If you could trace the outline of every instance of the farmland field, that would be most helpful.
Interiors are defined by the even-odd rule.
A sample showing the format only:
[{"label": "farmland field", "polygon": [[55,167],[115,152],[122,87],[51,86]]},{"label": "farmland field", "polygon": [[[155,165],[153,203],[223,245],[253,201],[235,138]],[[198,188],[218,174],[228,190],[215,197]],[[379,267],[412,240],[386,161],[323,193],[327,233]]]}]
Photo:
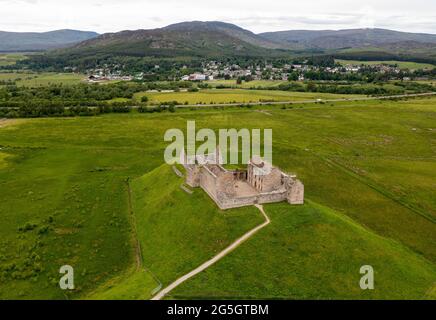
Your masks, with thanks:
[{"label": "farmland field", "polygon": [[233,89],[211,89],[207,90],[202,90],[198,92],[165,92],[139,93],[135,95],[135,99],[139,100],[142,96],[146,95],[149,99],[150,103],[159,103],[172,101],[176,101],[180,104],[201,104],[224,103],[244,103],[264,101],[299,101],[321,99],[333,99],[358,97],[358,95],[349,95],[322,93],[298,92],[273,91],[267,90],[255,90]]},{"label": "farmland field", "polygon": [[238,85],[236,80],[210,80],[212,81],[207,81],[206,83],[213,87],[219,86],[220,85],[229,86],[248,89],[248,88],[265,87],[273,87],[281,85],[279,84],[284,84],[289,83],[289,81],[277,80],[255,80],[247,82],[245,81]]},{"label": "farmland field", "polygon": [[18,61],[26,59],[26,57],[24,54],[18,53],[3,53],[5,54],[0,53],[0,67],[3,66],[8,66],[13,65]]},{"label": "farmland field", "polygon": [[10,80],[15,81],[18,86],[39,87],[46,86],[50,84],[61,84],[66,85],[77,84],[83,81],[86,76],[82,74],[66,73],[50,73],[46,72],[44,73],[22,72],[16,73],[18,72],[8,73],[4,72],[0,72],[0,80],[6,81]]},{"label": "farmland field", "polygon": [[382,64],[393,65],[397,65],[401,69],[432,69],[436,68],[436,66],[431,64],[413,62],[401,61],[370,61],[348,60],[343,60],[337,59],[336,62],[342,64],[340,65],[345,65],[349,64],[354,65],[378,65]]},{"label": "farmland field", "polygon": [[[197,128],[273,128],[273,162],[285,171],[297,174],[305,185],[307,203],[301,207],[282,204],[266,205],[265,209],[273,222],[252,238],[209,269],[177,287],[168,298],[277,298],[300,299],[310,298],[333,299],[435,299],[436,267],[436,206],[434,194],[436,177],[435,121],[436,117],[436,97],[404,101],[376,101],[331,103],[324,105],[295,105],[284,110],[279,107],[236,108],[167,112],[148,114],[111,114],[95,117],[25,119],[0,126],[0,235],[0,299],[66,299],[149,299],[160,283],[166,285],[213,256],[246,231],[263,221],[258,211],[251,207],[221,212],[201,189],[195,189],[192,195],[179,188],[183,181],[163,162],[164,132],[171,128],[186,129],[186,120],[196,120]],[[77,290],[66,293],[58,288],[59,267],[70,263],[75,269]],[[263,94],[279,99],[310,99],[306,94],[263,92],[240,90],[235,96],[247,99],[264,99]],[[362,291],[359,287],[359,267],[367,264],[374,265],[376,290]],[[176,100],[166,96],[183,95],[190,98],[191,93],[152,93],[161,101]],[[207,91],[204,99],[229,99],[229,93]]]}]

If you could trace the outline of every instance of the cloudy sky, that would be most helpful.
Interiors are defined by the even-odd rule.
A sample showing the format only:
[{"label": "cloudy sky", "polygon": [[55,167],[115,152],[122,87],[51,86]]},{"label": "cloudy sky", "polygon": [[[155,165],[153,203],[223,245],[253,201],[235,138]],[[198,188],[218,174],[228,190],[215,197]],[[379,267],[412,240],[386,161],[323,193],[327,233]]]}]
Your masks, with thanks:
[{"label": "cloudy sky", "polygon": [[196,20],[218,20],[237,24],[254,32],[259,32],[298,29],[336,29],[370,27],[388,28],[403,31],[436,33],[436,0],[364,0],[360,1],[352,0],[244,0],[67,0],[0,0],[0,30],[9,31],[45,31],[57,29],[70,29],[91,30],[103,33],[131,29],[144,29],[160,27],[176,22]]}]

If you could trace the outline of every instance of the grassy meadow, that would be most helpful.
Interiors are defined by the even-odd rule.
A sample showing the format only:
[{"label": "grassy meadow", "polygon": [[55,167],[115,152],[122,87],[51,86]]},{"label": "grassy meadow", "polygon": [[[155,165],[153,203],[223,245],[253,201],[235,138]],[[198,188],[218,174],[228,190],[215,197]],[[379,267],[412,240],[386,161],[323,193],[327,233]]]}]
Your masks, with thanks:
[{"label": "grassy meadow", "polygon": [[8,66],[16,64],[16,62],[26,59],[26,55],[21,53],[0,53],[0,67],[4,66]]},{"label": "grassy meadow", "polygon": [[213,87],[216,87],[221,85],[228,86],[245,89],[260,87],[275,87],[280,85],[281,84],[285,84],[289,83],[289,81],[279,80],[254,80],[248,82],[244,81],[238,85],[237,80],[233,79],[229,80],[214,80],[206,81],[207,84]]},{"label": "grassy meadow", "polygon": [[436,66],[432,64],[422,63],[403,61],[396,61],[392,60],[388,61],[369,61],[349,60],[345,60],[337,59],[336,62],[342,65],[370,65],[368,66],[385,64],[388,65],[398,65],[399,68],[402,69],[416,70],[421,69],[434,69]]},{"label": "grassy meadow", "polygon": [[157,104],[165,102],[176,101],[180,104],[208,104],[231,103],[245,103],[267,101],[277,102],[280,101],[299,101],[321,99],[333,99],[358,97],[358,95],[333,94],[325,93],[297,92],[276,91],[266,90],[230,89],[207,89],[196,92],[149,92],[136,94],[134,98],[139,101],[142,96],[147,96],[151,104]]},{"label": "grassy meadow", "polygon": [[41,87],[46,86],[52,84],[59,84],[68,85],[79,84],[85,79],[85,75],[81,74],[69,73],[55,73],[45,72],[41,73],[27,72],[0,72],[0,81],[9,81],[7,80],[16,81],[17,86],[36,87]]},{"label": "grassy meadow", "polygon": [[[66,299],[148,299],[160,283],[165,285],[204,262],[246,231],[262,221],[260,213],[251,207],[221,212],[200,188],[189,194],[179,188],[183,181],[163,163],[164,133],[169,128],[186,129],[186,120],[196,120],[197,128],[273,128],[273,162],[287,172],[296,173],[305,184],[307,204],[295,207],[284,204],[266,205],[265,209],[272,219],[272,223],[217,264],[177,288],[170,297],[198,298],[213,297],[247,298],[396,299],[435,298],[436,266],[436,206],[434,194],[436,175],[435,123],[436,115],[436,97],[404,101],[380,101],[348,102],[280,107],[237,108],[198,110],[178,110],[174,113],[130,114],[111,114],[95,117],[30,119],[0,123],[0,235],[0,299]],[[74,266],[77,290],[66,292],[59,289],[59,267],[65,264]],[[375,269],[375,291],[363,293],[359,287],[359,267],[370,263]]]}]

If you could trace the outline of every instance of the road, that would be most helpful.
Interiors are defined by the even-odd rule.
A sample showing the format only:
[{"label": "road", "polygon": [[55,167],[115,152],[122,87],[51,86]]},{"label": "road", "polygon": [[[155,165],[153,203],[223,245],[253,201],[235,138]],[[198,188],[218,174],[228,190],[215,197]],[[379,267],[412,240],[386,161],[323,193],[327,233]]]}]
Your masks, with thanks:
[{"label": "road", "polygon": [[184,282],[189,279],[206,269],[218,261],[223,258],[240,245],[251,237],[257,232],[263,228],[270,224],[270,219],[266,214],[264,210],[262,205],[255,205],[261,212],[265,218],[265,222],[244,234],[243,236],[238,239],[225,249],[209,260],[190,272],[179,278],[162,290],[157,293],[151,300],[160,300],[171,291]]}]

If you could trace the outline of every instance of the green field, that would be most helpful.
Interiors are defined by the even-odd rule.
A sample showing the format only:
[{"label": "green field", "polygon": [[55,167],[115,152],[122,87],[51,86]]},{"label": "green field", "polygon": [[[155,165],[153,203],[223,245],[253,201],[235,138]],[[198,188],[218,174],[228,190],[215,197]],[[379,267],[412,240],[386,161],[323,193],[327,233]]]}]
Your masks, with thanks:
[{"label": "green field", "polygon": [[[172,128],[186,128],[186,120],[196,120],[197,128],[273,128],[273,162],[285,171],[297,173],[305,185],[307,202],[304,206],[292,207],[286,204],[266,205],[265,210],[272,218],[272,223],[211,268],[188,281],[171,293],[170,297],[199,298],[220,297],[243,298],[400,299],[435,298],[436,266],[436,206],[434,194],[436,175],[435,125],[436,113],[436,97],[405,101],[345,102],[321,105],[294,106],[284,110],[278,107],[213,109],[192,111],[187,109],[171,113],[137,114],[112,114],[96,117],[32,119],[0,122],[0,235],[0,299],[66,299],[147,299],[160,282],[165,285],[201,264],[263,219],[258,211],[251,207],[221,212],[199,188],[191,195],[179,188],[182,181],[163,161],[165,130]],[[59,267],[70,263],[75,269],[77,291],[67,292],[58,289]],[[375,269],[375,291],[364,292],[359,289],[359,267],[370,263]],[[142,259],[138,266],[138,251]]]},{"label": "green field", "polygon": [[382,64],[391,65],[397,65],[401,69],[411,69],[415,70],[420,69],[434,69],[436,66],[431,64],[413,62],[401,61],[370,61],[348,60],[344,60],[336,59],[335,61],[340,64],[343,65],[378,65]]},{"label": "green field", "polygon": [[231,103],[246,103],[264,101],[298,101],[322,99],[327,99],[350,98],[356,97],[359,95],[349,95],[322,93],[300,92],[273,91],[269,90],[255,90],[233,89],[209,89],[196,92],[166,92],[162,93],[158,92],[140,93],[136,94],[134,99],[139,100],[144,95],[148,97],[151,104],[156,104],[165,102],[176,101],[180,104],[208,104]]},{"label": "green field", "polygon": [[16,82],[18,86],[39,87],[46,86],[50,84],[58,84],[69,85],[81,83],[84,79],[85,75],[81,74],[65,73],[44,73],[22,72],[16,72],[12,73],[0,72],[0,80],[6,81],[11,80]]},{"label": "green field", "polygon": [[16,53],[6,53],[4,54],[0,53],[0,67],[3,66],[8,66],[16,64],[16,62],[26,59],[26,57],[24,54]]},{"label": "green field", "polygon": [[212,81],[207,81],[206,83],[213,87],[220,86],[218,85],[230,86],[240,88],[244,88],[246,89],[260,87],[275,87],[280,85],[281,84],[285,84],[289,83],[289,81],[277,80],[255,80],[247,82],[245,81],[238,85],[236,80],[210,80]]},{"label": "green field", "polygon": [[[432,264],[417,256],[397,243],[380,237],[356,224],[351,220],[332,210],[309,201],[302,207],[292,207],[286,204],[266,205],[266,212],[272,217],[272,224],[257,236],[206,271],[176,289],[169,298],[186,299],[212,298],[221,299],[243,298],[290,299],[328,299],[332,297],[339,299],[403,299],[405,291],[410,299],[436,298],[428,294],[429,286],[436,278],[436,270]],[[358,285],[359,277],[357,271],[363,265],[371,265],[375,271],[376,282],[374,291],[362,291]]]},{"label": "green field", "polygon": [[436,81],[432,80],[417,80],[419,81],[414,81],[421,84],[428,84],[434,86],[436,86]]}]

